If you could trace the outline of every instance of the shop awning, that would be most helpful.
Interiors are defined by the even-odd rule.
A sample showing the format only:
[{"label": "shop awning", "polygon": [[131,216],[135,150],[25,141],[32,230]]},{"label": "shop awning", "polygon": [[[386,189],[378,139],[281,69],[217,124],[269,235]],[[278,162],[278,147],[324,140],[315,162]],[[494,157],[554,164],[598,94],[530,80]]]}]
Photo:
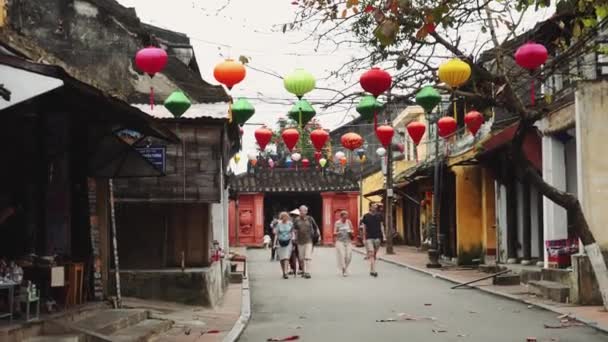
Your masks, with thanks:
[{"label": "shop awning", "polygon": [[365,194],[363,196],[367,198],[370,197],[379,196],[383,197],[385,195],[386,191],[385,189],[378,189],[373,191],[372,191]]},{"label": "shop awning", "polygon": [[[489,137],[482,143],[483,151],[480,155],[484,155],[494,153],[506,146],[512,141],[520,123],[515,123],[496,133]],[[534,131],[529,131],[526,135],[522,146],[524,153],[527,158],[537,170],[542,170],[542,142],[538,133]]]}]

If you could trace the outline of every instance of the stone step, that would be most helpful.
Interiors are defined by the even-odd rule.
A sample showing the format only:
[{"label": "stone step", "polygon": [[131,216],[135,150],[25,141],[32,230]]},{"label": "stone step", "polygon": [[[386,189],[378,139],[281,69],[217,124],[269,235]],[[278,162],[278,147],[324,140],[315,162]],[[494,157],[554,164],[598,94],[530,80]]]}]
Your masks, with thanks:
[{"label": "stone step", "polygon": [[546,268],[541,270],[542,276],[542,280],[557,282],[569,286],[571,283],[571,279],[572,271],[567,269],[558,269]]},{"label": "stone step", "polygon": [[97,311],[94,315],[90,315],[84,319],[74,322],[73,326],[83,330],[93,332],[104,335],[109,335],[117,331],[136,324],[148,318],[149,314],[147,310],[129,309],[108,309]]},{"label": "stone step", "polygon": [[497,276],[493,278],[493,284],[496,285],[506,286],[515,285],[520,285],[521,279],[519,274],[509,273],[505,273],[507,274],[502,274]]},{"label": "stone step", "polygon": [[538,281],[542,279],[542,274],[540,269],[538,270],[530,270],[524,269],[520,271],[521,283],[527,284],[531,281]]},{"label": "stone step", "polygon": [[541,296],[544,298],[552,300],[557,302],[566,303],[569,301],[570,289],[569,287],[560,283],[551,281],[543,280],[538,281],[529,281],[528,284],[530,288],[531,292]]},{"label": "stone step", "polygon": [[169,330],[172,326],[173,322],[168,320],[146,319],[136,324],[131,326],[117,331],[109,336],[112,341],[121,342],[146,342],[150,340],[150,338],[154,336]]},{"label": "stone step", "polygon": [[506,267],[494,264],[482,264],[478,266],[478,269],[483,272],[492,274],[493,273],[497,273],[507,269],[506,268]]},{"label": "stone step", "polygon": [[84,342],[87,340],[83,334],[65,334],[63,335],[48,335],[32,337],[24,339],[23,342]]}]

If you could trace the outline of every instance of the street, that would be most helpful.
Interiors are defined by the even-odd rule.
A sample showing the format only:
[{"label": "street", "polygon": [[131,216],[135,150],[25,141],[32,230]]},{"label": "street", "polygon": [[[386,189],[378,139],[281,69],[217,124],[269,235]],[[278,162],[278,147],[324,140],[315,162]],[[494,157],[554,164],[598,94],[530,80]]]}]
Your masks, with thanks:
[{"label": "street", "polygon": [[[558,329],[546,329],[543,324],[559,325],[559,320],[554,313],[468,289],[451,290],[451,283],[381,261],[378,268],[379,277],[375,279],[369,276],[367,264],[362,255],[354,253],[350,277],[339,276],[336,267],[335,249],[331,248],[315,248],[311,279],[296,278],[282,279],[279,263],[269,261],[269,250],[249,250],[250,280],[252,300],[252,318],[240,341],[265,341],[269,338],[281,338],[297,335],[305,341],[524,341],[533,336],[538,341],[608,341],[608,337],[592,328],[583,326],[575,326]],[[381,322],[376,321],[392,319],[397,321]]]}]

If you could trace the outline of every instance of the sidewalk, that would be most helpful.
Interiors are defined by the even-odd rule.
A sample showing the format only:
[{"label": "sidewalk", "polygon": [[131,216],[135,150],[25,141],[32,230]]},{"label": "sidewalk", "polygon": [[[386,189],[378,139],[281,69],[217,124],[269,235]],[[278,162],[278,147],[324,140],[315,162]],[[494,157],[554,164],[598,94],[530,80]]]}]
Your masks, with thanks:
[{"label": "sidewalk", "polygon": [[[548,310],[560,315],[567,315],[600,330],[608,333],[608,313],[604,311],[601,306],[578,306],[554,302],[537,297],[531,293],[526,285],[503,286],[497,286],[492,284],[492,278],[472,284],[472,287],[488,293],[514,300],[519,301]],[[379,259],[391,263],[404,267],[455,283],[463,283],[487,276],[489,274],[473,269],[469,269],[461,267],[448,265],[440,269],[429,269],[425,267],[428,260],[426,252],[420,251],[415,247],[403,246],[394,246],[395,255],[386,255],[383,247],[379,252]],[[353,248],[357,252],[363,254],[366,252],[363,248]]]}]

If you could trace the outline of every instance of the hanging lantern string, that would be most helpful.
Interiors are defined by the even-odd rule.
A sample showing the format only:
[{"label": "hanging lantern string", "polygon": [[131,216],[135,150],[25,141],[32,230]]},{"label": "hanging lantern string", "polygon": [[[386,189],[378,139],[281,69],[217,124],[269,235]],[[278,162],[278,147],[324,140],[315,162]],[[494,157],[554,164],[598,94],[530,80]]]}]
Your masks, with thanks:
[{"label": "hanging lantern string", "polygon": [[535,106],[535,81],[533,76],[531,77],[530,98],[531,102],[531,106]]},{"label": "hanging lantern string", "polygon": [[[154,88],[152,84],[150,87],[150,105],[152,111],[154,108]],[[152,81],[152,78],[151,79]]]}]

